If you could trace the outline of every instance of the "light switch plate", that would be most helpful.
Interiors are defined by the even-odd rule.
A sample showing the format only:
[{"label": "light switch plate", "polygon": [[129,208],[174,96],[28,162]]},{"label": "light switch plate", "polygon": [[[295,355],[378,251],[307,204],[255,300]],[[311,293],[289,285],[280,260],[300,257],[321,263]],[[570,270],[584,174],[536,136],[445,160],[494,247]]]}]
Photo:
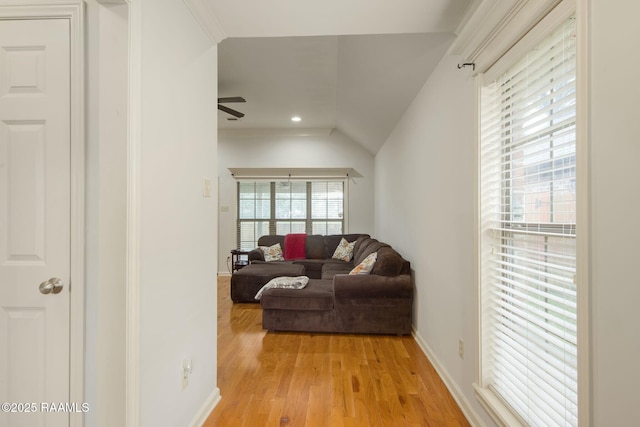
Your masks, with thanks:
[{"label": "light switch plate", "polygon": [[210,198],[211,196],[211,179],[206,177],[203,178],[202,196],[206,198]]}]

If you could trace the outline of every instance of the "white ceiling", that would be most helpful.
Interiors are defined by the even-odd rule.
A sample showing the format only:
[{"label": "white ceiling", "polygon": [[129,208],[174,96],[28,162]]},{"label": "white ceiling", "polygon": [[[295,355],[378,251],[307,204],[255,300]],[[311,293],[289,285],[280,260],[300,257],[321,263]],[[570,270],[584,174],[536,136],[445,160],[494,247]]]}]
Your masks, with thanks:
[{"label": "white ceiling", "polygon": [[[226,105],[247,114],[239,121],[227,121],[228,115],[219,111],[219,128],[239,135],[244,131],[255,133],[257,129],[269,129],[270,133],[282,128],[287,135],[298,128],[303,134],[310,129],[323,130],[337,129],[375,154],[446,51],[453,40],[456,27],[475,0],[326,0],[318,3],[294,0],[208,0],[226,37],[219,46],[219,97],[243,96],[247,103]],[[294,124],[290,119],[295,114],[303,120]]]}]

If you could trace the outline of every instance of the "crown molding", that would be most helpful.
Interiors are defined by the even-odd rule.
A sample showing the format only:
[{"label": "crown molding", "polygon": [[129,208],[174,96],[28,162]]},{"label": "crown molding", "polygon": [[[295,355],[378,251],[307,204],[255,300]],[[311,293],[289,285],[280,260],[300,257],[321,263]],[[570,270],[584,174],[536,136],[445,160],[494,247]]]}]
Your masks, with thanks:
[{"label": "crown molding", "polygon": [[471,13],[470,17],[465,17],[465,24],[459,31],[458,36],[449,49],[449,54],[460,56],[464,62],[475,63],[475,74],[487,71],[500,57],[553,9],[562,0],[483,0]]},{"label": "crown molding", "polygon": [[199,24],[213,42],[217,44],[227,38],[227,35],[208,2],[205,0],[183,0],[183,1]]}]

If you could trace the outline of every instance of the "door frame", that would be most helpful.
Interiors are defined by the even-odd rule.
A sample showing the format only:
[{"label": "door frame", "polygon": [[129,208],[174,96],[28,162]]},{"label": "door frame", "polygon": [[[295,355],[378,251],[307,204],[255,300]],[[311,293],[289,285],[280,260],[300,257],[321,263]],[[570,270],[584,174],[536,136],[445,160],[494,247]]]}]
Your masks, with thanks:
[{"label": "door frame", "polygon": [[[85,235],[84,231],[85,221],[85,147],[84,80],[84,3],[80,0],[69,0],[62,3],[43,4],[30,1],[16,6],[16,0],[0,1],[0,20],[17,19],[67,19],[70,25],[70,100],[71,176],[70,189],[71,193],[70,206],[70,281],[69,285],[70,310],[69,387],[70,385],[69,402],[84,403],[84,345],[85,323]],[[70,426],[81,426],[83,422],[82,416],[70,416]]]}]

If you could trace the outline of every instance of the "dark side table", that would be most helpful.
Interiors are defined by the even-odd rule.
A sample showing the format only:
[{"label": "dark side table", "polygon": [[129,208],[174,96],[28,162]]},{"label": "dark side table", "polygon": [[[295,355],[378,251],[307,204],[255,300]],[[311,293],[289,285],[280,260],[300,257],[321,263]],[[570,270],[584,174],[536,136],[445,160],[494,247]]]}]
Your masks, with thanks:
[{"label": "dark side table", "polygon": [[230,251],[231,253],[231,260],[232,272],[234,272],[248,265],[249,265],[248,255],[250,251],[243,250],[239,249],[234,249]]}]

